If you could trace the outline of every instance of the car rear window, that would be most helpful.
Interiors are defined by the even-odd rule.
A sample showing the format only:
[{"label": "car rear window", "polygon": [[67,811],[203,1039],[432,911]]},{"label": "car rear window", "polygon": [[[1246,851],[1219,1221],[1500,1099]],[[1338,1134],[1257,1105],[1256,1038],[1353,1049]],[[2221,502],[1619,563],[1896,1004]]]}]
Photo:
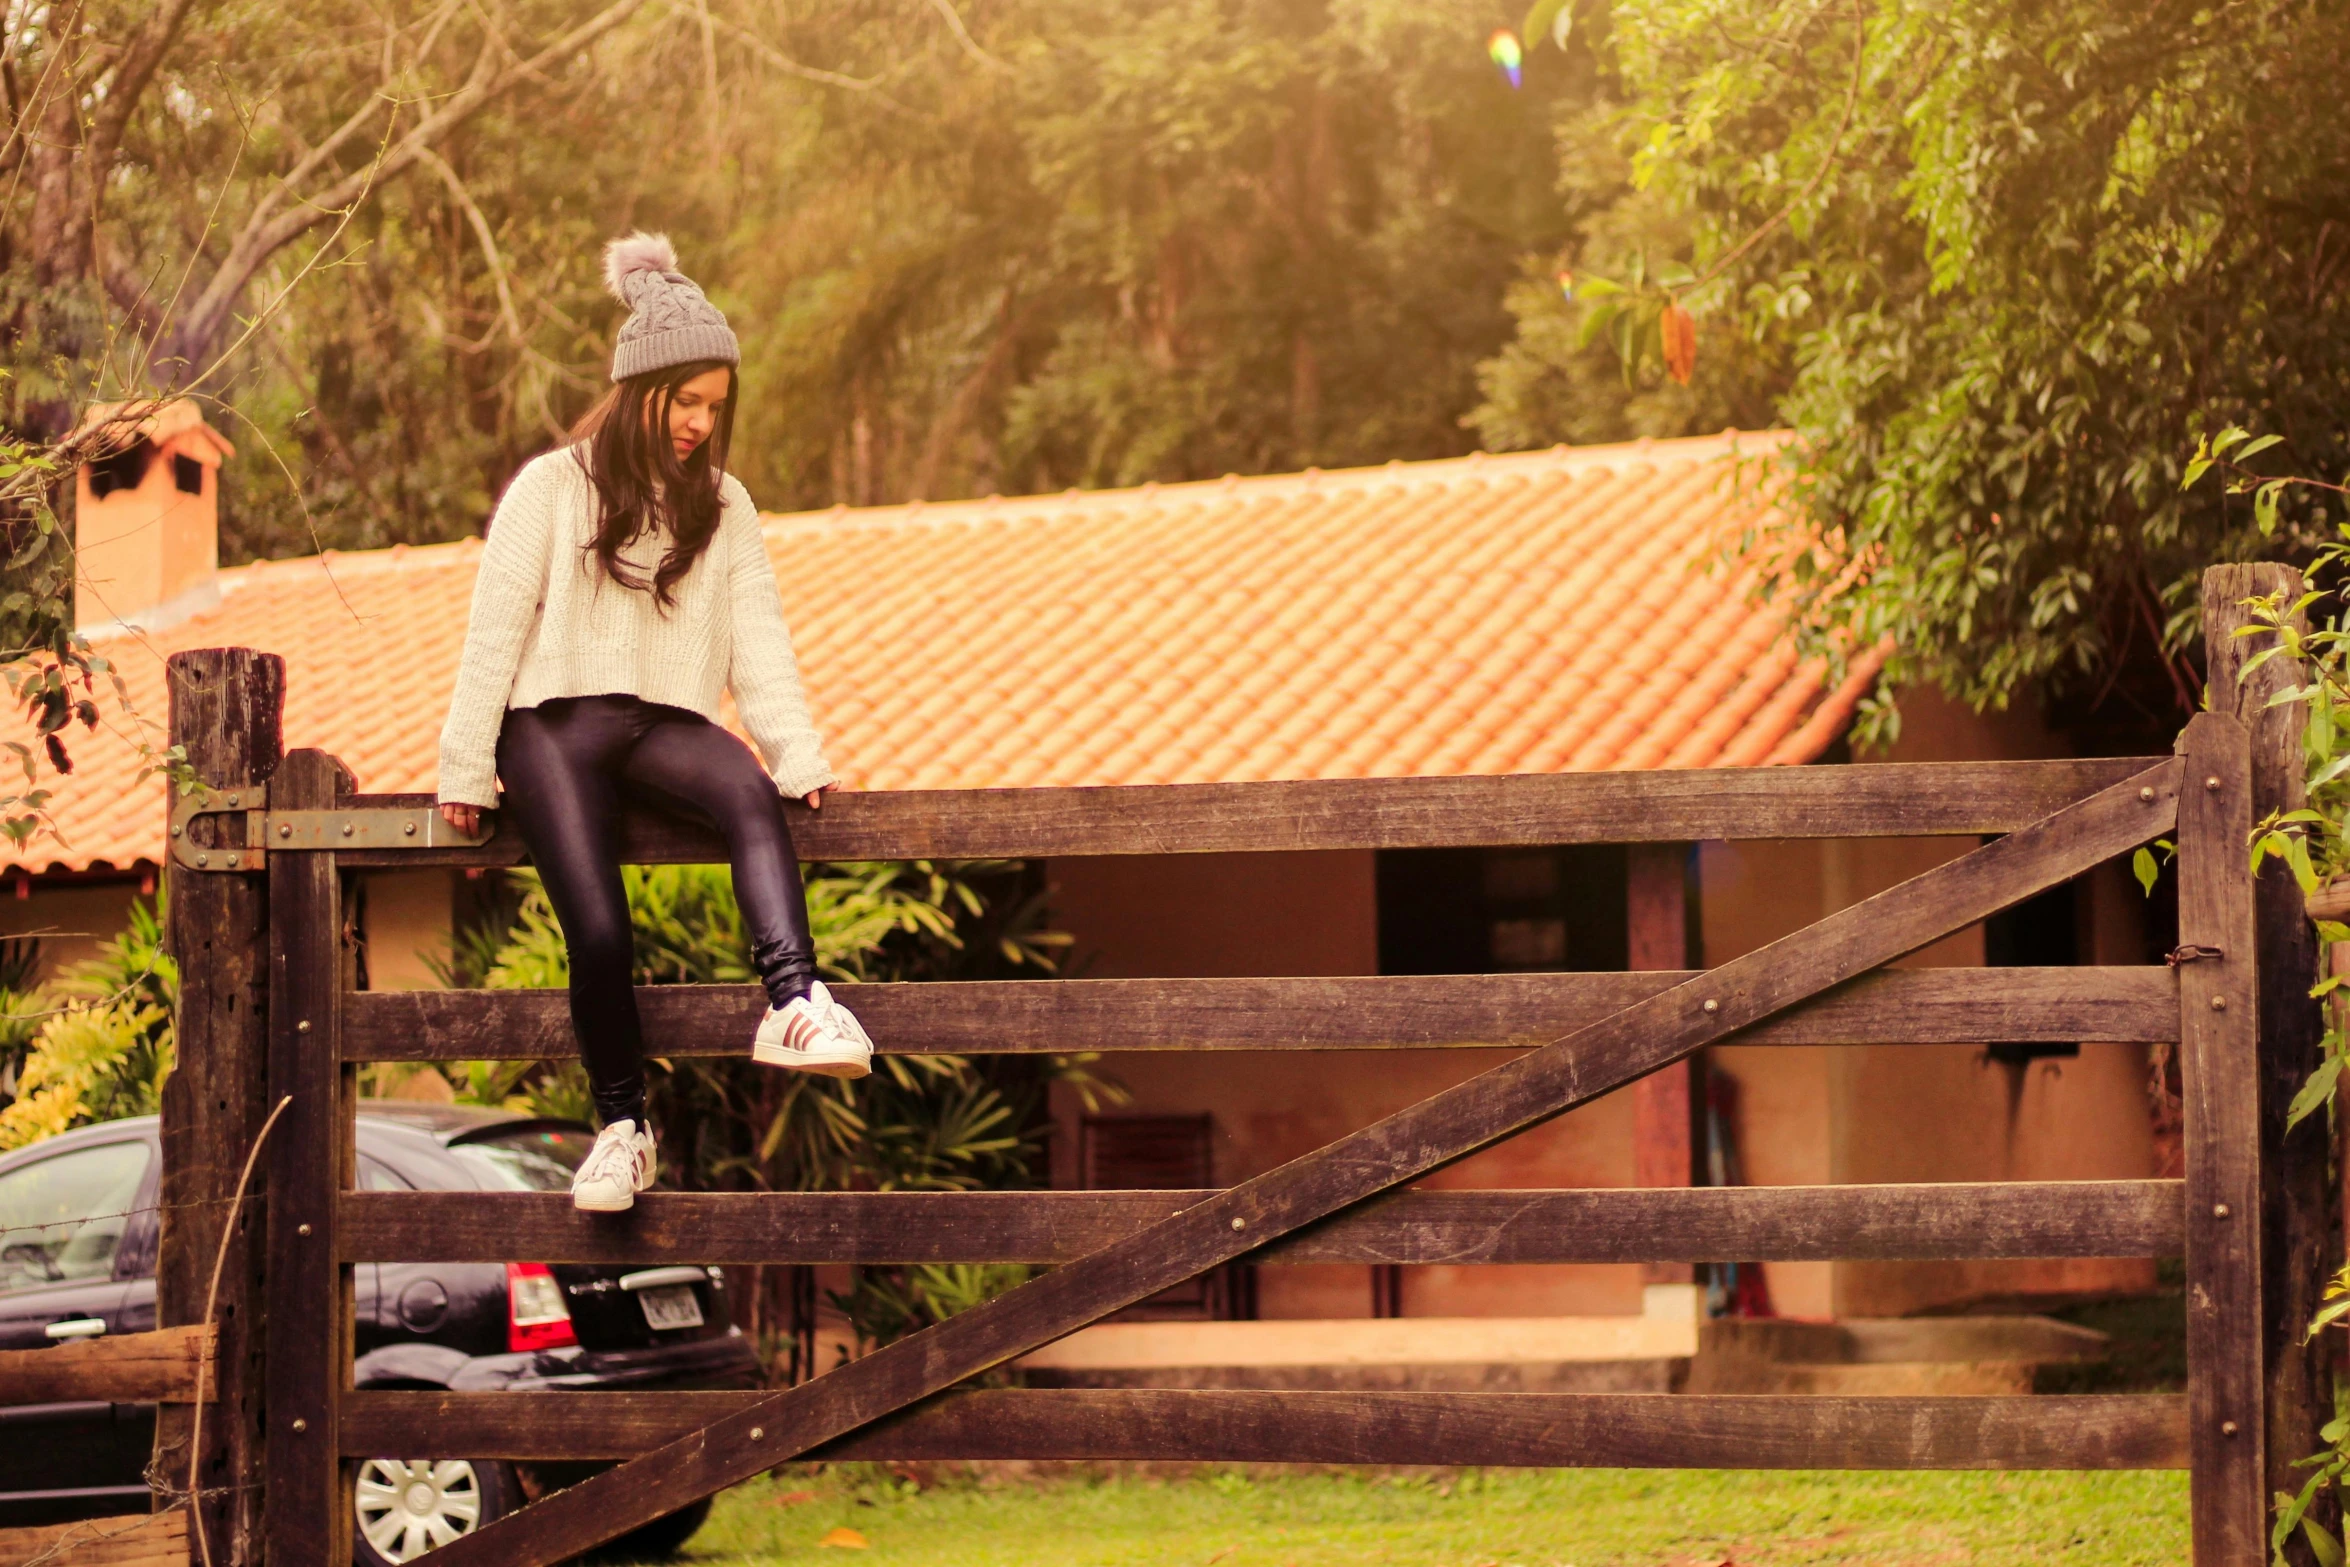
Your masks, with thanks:
[{"label": "car rear window", "polygon": [[507,1133],[492,1134],[454,1145],[448,1151],[483,1179],[489,1189],[536,1191],[565,1191],[593,1145],[594,1135],[582,1129],[526,1127]]},{"label": "car rear window", "polygon": [[65,1282],[108,1278],[150,1160],[149,1144],[140,1139],[79,1148],[25,1164],[0,1177],[0,1292]]}]

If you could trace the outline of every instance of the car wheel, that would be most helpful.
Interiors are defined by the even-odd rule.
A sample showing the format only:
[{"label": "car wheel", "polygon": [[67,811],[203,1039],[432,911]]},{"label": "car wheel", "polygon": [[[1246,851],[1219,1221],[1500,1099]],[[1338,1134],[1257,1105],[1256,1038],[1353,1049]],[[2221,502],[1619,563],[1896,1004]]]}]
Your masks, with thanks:
[{"label": "car wheel", "polygon": [[398,1567],[491,1522],[522,1505],[521,1489],[510,1465],[489,1460],[373,1458],[360,1463],[356,1479],[353,1554],[358,1567]]},{"label": "car wheel", "polygon": [[712,1508],[712,1499],[705,1498],[682,1509],[664,1516],[616,1538],[600,1548],[598,1555],[626,1560],[669,1557],[678,1553],[707,1520]]}]

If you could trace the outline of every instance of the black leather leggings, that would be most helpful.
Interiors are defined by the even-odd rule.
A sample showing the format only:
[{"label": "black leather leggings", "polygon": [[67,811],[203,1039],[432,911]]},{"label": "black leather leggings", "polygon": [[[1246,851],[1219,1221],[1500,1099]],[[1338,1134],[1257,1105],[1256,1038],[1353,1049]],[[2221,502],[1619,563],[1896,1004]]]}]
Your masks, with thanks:
[{"label": "black leather leggings", "polygon": [[632,987],[632,930],[618,858],[618,824],[624,798],[710,823],[726,838],[753,964],[776,1007],[806,993],[816,973],[802,882],[778,788],[745,743],[696,713],[623,694],[556,699],[505,715],[496,753],[505,809],[513,815],[568,942],[572,1020],[600,1118],[644,1120],[643,1039]]}]

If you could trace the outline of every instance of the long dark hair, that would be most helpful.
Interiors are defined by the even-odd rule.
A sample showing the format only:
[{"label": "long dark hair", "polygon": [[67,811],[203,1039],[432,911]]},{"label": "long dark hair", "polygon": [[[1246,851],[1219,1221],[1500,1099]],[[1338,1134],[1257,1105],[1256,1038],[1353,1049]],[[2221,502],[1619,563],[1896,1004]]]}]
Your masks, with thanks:
[{"label": "long dark hair", "polygon": [[[688,572],[714,536],[721,514],[720,478],[724,474],[735,410],[736,367],[721,360],[693,361],[621,380],[575,425],[569,437],[598,497],[598,524],[586,551],[605,575],[624,588],[650,592],[664,611],[672,604],[674,585]],[[669,434],[669,418],[677,389],[696,377],[719,368],[729,372],[728,391],[709,437],[681,464]],[[665,529],[671,542],[650,579],[620,558],[620,550],[654,525]]]}]

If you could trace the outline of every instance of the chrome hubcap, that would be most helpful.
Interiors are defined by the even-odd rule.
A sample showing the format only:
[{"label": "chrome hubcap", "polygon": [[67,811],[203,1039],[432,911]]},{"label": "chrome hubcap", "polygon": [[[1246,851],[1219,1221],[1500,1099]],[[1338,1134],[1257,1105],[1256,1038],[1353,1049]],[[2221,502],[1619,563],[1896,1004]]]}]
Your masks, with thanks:
[{"label": "chrome hubcap", "polygon": [[388,1562],[405,1563],[474,1530],[482,1520],[482,1481],[471,1463],[461,1460],[369,1459],[360,1466],[355,1489],[356,1520],[359,1531],[373,1549]]}]

